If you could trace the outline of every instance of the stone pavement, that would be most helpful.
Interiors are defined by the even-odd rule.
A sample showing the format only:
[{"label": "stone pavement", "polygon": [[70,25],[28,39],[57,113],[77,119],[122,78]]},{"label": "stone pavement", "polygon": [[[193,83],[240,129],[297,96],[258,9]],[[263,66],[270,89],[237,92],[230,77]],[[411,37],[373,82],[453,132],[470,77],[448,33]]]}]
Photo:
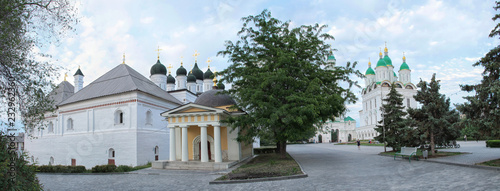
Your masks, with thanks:
[{"label": "stone pavement", "polygon": [[[46,190],[178,190],[355,190],[360,189],[371,190],[497,190],[500,186],[500,173],[495,170],[473,168],[420,161],[414,161],[410,163],[406,160],[398,159],[394,160],[389,157],[379,156],[378,153],[383,151],[383,147],[361,146],[360,151],[356,146],[326,144],[291,145],[287,148],[289,152],[302,166],[309,177],[298,179],[262,182],[218,185],[209,185],[209,182],[220,176],[219,172],[203,171],[167,170],[144,169],[130,174],[72,175],[38,174],[39,179],[45,186]],[[467,149],[467,145],[462,145],[463,149]]]},{"label": "stone pavement", "polygon": [[452,164],[474,165],[474,164],[500,158],[500,148],[487,148],[485,142],[486,141],[469,141],[467,142],[461,141],[457,143],[461,146],[460,148],[444,149],[440,149],[438,150],[453,152],[466,152],[471,154],[465,154],[447,157],[428,159],[429,161],[433,161]]}]

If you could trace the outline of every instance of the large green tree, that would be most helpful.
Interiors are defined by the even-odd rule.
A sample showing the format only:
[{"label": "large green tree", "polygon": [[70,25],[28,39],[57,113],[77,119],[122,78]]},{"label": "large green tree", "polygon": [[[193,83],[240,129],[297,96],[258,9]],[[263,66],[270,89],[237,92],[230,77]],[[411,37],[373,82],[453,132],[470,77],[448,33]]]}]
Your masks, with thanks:
[{"label": "large green tree", "polygon": [[[335,39],[330,35],[321,31],[327,26],[316,25],[290,28],[290,21],[284,22],[272,17],[270,11],[264,10],[261,14],[242,18],[244,27],[237,33],[240,39],[235,43],[227,40],[225,49],[217,54],[227,56],[231,65],[221,73],[224,81],[232,83],[232,89],[226,91],[236,99],[236,107],[247,112],[248,114],[230,118],[226,121],[234,128],[240,128],[238,140],[249,142],[256,136],[265,135],[271,135],[276,142],[283,157],[286,155],[286,142],[303,139],[305,134],[316,131],[315,125],[323,121],[332,120],[346,110],[344,103],[354,102],[356,98],[350,88],[357,83],[350,80],[349,75],[354,74],[361,76],[360,72],[354,69],[356,63],[345,66],[335,66],[326,59],[330,52],[330,45],[324,41]],[[337,82],[344,81],[349,83],[349,88],[344,88]],[[334,68],[328,71],[324,68]]]},{"label": "large green tree", "polygon": [[[22,120],[24,126],[28,128],[38,126],[43,118],[43,113],[51,109],[52,104],[45,94],[50,91],[53,86],[53,80],[58,69],[50,63],[37,58],[43,57],[50,58],[50,55],[43,54],[43,51],[34,51],[35,47],[39,50],[44,50],[50,43],[57,43],[61,36],[72,30],[72,25],[77,23],[75,15],[76,11],[69,1],[65,0],[0,0],[0,107],[0,125],[5,126],[9,107],[16,109],[16,123]],[[11,105],[6,100],[15,97]],[[14,125],[12,122],[6,125]],[[14,116],[10,113],[9,117]]]},{"label": "large green tree", "polygon": [[387,146],[393,147],[393,150],[398,151],[403,146],[409,146],[413,139],[413,130],[408,126],[406,118],[407,114],[404,109],[403,101],[404,99],[402,95],[396,91],[396,85],[394,84],[390,87],[390,91],[387,95],[387,97],[383,99],[383,104],[380,110],[381,110],[383,119],[379,121],[379,125],[375,129],[380,135],[374,138],[380,142],[387,142]]},{"label": "large green tree", "polygon": [[[457,107],[466,117],[463,121],[462,126],[473,128],[480,133],[478,134],[485,138],[500,139],[500,45],[498,45],[489,51],[486,55],[472,66],[481,66],[485,68],[482,74],[483,78],[479,84],[465,85],[461,85],[462,90],[465,91],[474,93],[474,95],[464,97],[467,101],[467,102]],[[498,36],[500,39],[500,23],[498,23],[494,29],[490,32],[489,37],[493,37]],[[496,10],[500,9],[500,3],[498,0],[493,8]],[[500,18],[500,14],[497,14],[492,18],[494,22]]]},{"label": "large green tree", "polygon": [[438,144],[448,143],[448,141],[456,140],[459,137],[460,133],[456,125],[459,120],[459,113],[454,109],[450,109],[450,99],[439,93],[440,86],[439,83],[440,81],[435,78],[435,74],[433,74],[430,83],[421,80],[417,85],[420,89],[414,97],[416,101],[422,105],[421,108],[410,108],[407,110],[412,121],[411,125],[416,127],[420,134],[420,139],[423,141],[430,141],[431,155],[434,155],[435,151],[435,145]]}]

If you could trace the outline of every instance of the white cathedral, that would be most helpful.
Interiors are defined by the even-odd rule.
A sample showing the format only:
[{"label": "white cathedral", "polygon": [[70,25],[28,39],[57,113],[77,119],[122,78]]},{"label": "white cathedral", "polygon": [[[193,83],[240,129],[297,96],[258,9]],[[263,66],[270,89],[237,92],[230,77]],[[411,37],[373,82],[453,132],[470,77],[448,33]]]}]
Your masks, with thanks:
[{"label": "white cathedral", "polygon": [[380,51],[378,61],[374,71],[371,67],[371,62],[368,63],[368,68],[365,74],[365,82],[366,86],[361,90],[362,98],[362,105],[363,109],[359,111],[361,123],[360,127],[356,130],[358,139],[365,140],[372,139],[378,135],[377,131],[375,131],[376,126],[382,119],[382,113],[380,109],[382,105],[382,99],[385,99],[390,90],[390,87],[394,84],[398,93],[402,94],[404,99],[403,103],[406,108],[414,108],[418,105],[413,96],[417,94],[417,88],[411,81],[411,71],[407,63],[404,54],[402,60],[403,61],[398,70],[399,78],[394,71],[394,67],[391,60],[388,55],[387,45],[384,50],[384,56]]},{"label": "white cathedral", "polygon": [[[200,160],[204,162],[239,161],[252,154],[251,150],[252,146],[236,142],[237,131],[232,132],[230,127],[217,121],[229,115],[243,114],[241,111],[232,111],[227,109],[229,104],[235,104],[228,96],[216,94],[219,89],[225,89],[222,83],[217,84],[209,65],[205,73],[198,68],[195,55],[195,64],[190,73],[181,65],[177,70],[175,79],[171,74],[171,66],[167,76],[167,69],[159,60],[151,67],[149,80],[125,63],[125,55],[122,63],[104,74],[88,85],[84,86],[84,75],[79,67],[74,76],[74,86],[65,79],[48,95],[54,100],[55,111],[45,114],[46,127],[40,128],[27,132],[32,136],[25,136],[25,150],[35,157],[40,165],[82,165],[89,169],[96,165],[111,164],[136,166],[159,160],[183,160]],[[170,120],[184,122],[180,125],[168,125]],[[203,148],[198,146],[201,140]],[[180,119],[181,114],[186,119]]]}]

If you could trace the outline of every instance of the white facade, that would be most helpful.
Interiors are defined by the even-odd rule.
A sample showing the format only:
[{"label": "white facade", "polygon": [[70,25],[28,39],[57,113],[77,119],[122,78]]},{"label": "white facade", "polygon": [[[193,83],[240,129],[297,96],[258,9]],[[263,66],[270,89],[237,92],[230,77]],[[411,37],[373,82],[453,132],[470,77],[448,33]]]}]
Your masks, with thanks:
[{"label": "white facade", "polygon": [[317,133],[312,139],[311,137],[310,142],[317,142],[328,143],[333,142],[332,138],[332,134],[333,132],[337,132],[337,142],[346,142],[356,140],[356,121],[350,117],[346,117],[348,118],[341,118],[340,120],[336,121],[327,121],[320,129],[319,127]]},{"label": "white facade", "polygon": [[166,82],[167,76],[165,75],[159,74],[155,74],[150,76],[151,81],[154,83],[159,87],[164,90],[167,90],[167,86]]},{"label": "white facade", "polygon": [[[392,62],[388,56],[387,48],[385,48],[385,53],[386,57],[382,58],[382,53],[380,53],[380,58],[375,69],[375,73],[371,68],[371,63],[370,63],[365,75],[366,79],[365,80],[366,85],[361,92],[362,96],[362,103],[363,109],[359,111],[359,114],[361,122],[359,127],[356,132],[359,139],[364,140],[373,139],[380,134],[376,131],[375,132],[376,125],[381,123],[382,118],[382,113],[380,109],[383,104],[381,99],[385,99],[392,85],[396,85],[396,89],[403,97],[403,104],[406,108],[410,107],[413,108],[417,107],[417,103],[413,96],[417,94],[417,88],[411,81],[411,71],[406,63],[405,57],[403,57],[403,62],[398,72],[400,81],[393,70],[394,68]],[[391,63],[390,65],[385,65],[386,62]]]}]

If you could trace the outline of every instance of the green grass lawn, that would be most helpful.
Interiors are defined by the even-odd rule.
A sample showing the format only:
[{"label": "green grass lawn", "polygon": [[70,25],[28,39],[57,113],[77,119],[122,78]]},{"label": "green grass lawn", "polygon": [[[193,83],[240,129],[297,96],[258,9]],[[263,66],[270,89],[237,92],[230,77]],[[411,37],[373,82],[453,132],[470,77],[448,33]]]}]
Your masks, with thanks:
[{"label": "green grass lawn", "polygon": [[260,178],[269,177],[288,176],[292,175],[303,174],[299,166],[295,160],[287,153],[287,158],[282,159],[279,154],[270,153],[268,154],[261,154],[254,158],[246,164],[243,165],[229,173],[216,179],[217,180],[222,180],[245,179]]},{"label": "green grass lawn", "polygon": [[494,159],[496,160],[492,160],[481,163],[478,163],[478,165],[488,166],[499,167],[500,167],[500,159]]},{"label": "green grass lawn", "polygon": [[[462,154],[466,154],[467,153],[457,152],[448,152],[440,151],[436,153],[432,157],[430,152],[428,156],[430,158],[434,158],[450,156],[458,155]],[[381,155],[394,156],[395,152],[393,151],[389,151],[387,152],[382,152],[380,153]],[[417,157],[421,159],[423,158],[422,150],[418,149],[417,150]]]}]

